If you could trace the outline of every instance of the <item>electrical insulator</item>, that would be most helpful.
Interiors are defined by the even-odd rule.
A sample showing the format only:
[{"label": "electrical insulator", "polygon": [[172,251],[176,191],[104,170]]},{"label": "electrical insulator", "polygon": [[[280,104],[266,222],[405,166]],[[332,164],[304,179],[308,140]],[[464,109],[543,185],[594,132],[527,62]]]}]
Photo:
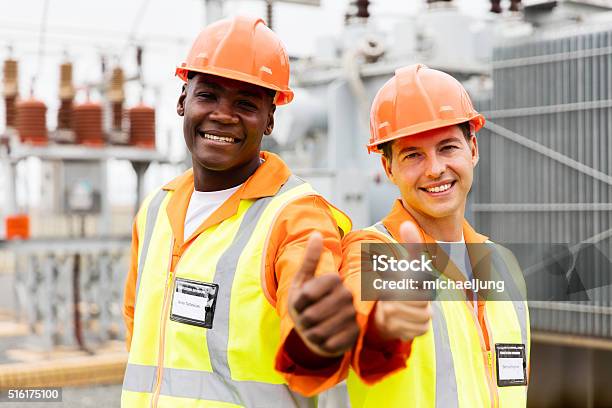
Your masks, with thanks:
[{"label": "electrical insulator", "polygon": [[59,96],[61,100],[73,99],[75,94],[75,90],[72,81],[72,64],[67,62],[60,65],[60,81]]},{"label": "electrical insulator", "polygon": [[12,97],[18,95],[18,63],[16,60],[8,59],[4,61],[3,95],[6,97]]},{"label": "electrical insulator", "polygon": [[100,104],[91,102],[86,102],[86,103],[75,106],[73,110],[73,128],[76,138],[76,142],[81,144],[93,146],[100,146],[104,145],[103,129],[102,128],[103,124],[102,119],[103,111]]},{"label": "electrical insulator", "polygon": [[16,104],[18,92],[18,61],[11,59],[4,60],[3,75],[3,92],[5,103],[5,110],[6,126],[14,128],[17,126],[17,111]]},{"label": "electrical insulator", "polygon": [[519,10],[519,5],[521,1],[522,0],[511,0],[511,2],[509,10],[513,12],[518,12]]},{"label": "electrical insulator", "polygon": [[30,99],[17,102],[16,107],[16,126],[20,139],[24,143],[28,143],[38,145],[43,145],[48,143],[48,137],[46,123],[46,115],[47,107],[43,102],[35,99]]},{"label": "electrical insulator", "polygon": [[122,129],[123,109],[123,102],[114,102],[111,104],[112,108],[112,129],[116,131],[120,131]]},{"label": "electrical insulator", "polygon": [[141,104],[131,108],[128,112],[130,125],[130,144],[136,146],[151,148],[155,148],[155,110],[151,107]]},{"label": "electrical insulator", "polygon": [[4,98],[5,102],[5,110],[6,126],[14,128],[16,125],[17,112],[16,107],[16,102],[17,96],[8,96]]},{"label": "electrical insulator", "polygon": [[352,3],[356,5],[357,9],[356,17],[361,18],[369,18],[370,15],[368,10],[370,2],[369,0],[357,0]]},{"label": "electrical insulator", "polygon": [[352,0],[349,4],[349,8],[345,16],[345,24],[349,24],[355,19],[362,20],[367,19],[370,15],[368,9],[370,2],[369,0]]},{"label": "electrical insulator", "polygon": [[59,129],[63,129],[67,130],[72,129],[73,103],[73,99],[66,99],[60,101],[60,107],[58,111],[57,128]]},{"label": "electrical insulator", "polygon": [[108,93],[108,99],[112,102],[122,102],[124,99],[124,91],[123,87],[124,83],[124,76],[123,71],[119,66],[113,69],[111,77],[110,89]]},{"label": "electrical insulator", "polygon": [[500,3],[501,3],[501,0],[491,0],[491,7],[490,12],[498,14],[500,14],[502,11]]}]

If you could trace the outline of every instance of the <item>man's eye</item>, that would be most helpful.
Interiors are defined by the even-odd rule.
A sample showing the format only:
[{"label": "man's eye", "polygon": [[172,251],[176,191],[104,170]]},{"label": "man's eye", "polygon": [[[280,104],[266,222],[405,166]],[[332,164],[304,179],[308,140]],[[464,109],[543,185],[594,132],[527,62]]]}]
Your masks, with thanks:
[{"label": "man's eye", "polygon": [[442,147],[442,150],[452,150],[457,149],[460,147],[453,145],[447,145]]},{"label": "man's eye", "polygon": [[202,92],[197,94],[197,97],[199,97],[203,99],[214,99],[215,97],[215,95],[211,93],[206,92]]},{"label": "man's eye", "polygon": [[410,153],[405,155],[404,158],[407,159],[414,159],[419,157],[420,155],[420,154],[416,152],[414,153]]},{"label": "man's eye", "polygon": [[244,100],[246,101],[240,101],[238,105],[249,110],[256,110],[257,108],[257,107],[254,103]]}]

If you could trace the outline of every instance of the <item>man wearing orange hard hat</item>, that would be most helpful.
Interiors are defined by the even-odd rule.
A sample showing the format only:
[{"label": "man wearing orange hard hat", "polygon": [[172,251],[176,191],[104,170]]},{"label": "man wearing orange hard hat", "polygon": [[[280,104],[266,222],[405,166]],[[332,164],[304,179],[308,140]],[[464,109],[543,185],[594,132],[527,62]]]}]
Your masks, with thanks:
[{"label": "man wearing orange hard hat", "polygon": [[129,355],[122,392],[123,407],[253,406],[270,407],[311,407],[317,400],[309,397],[329,388],[345,377],[350,363],[350,351],[359,332],[352,297],[337,273],[341,260],[341,236],[352,228],[349,219],[320,196],[310,185],[294,175],[276,154],[260,151],[262,138],[273,131],[275,106],[290,103],[294,96],[289,86],[289,60],[281,40],[258,18],[238,17],[214,22],[200,33],[176,75],[185,82],[178,100],[177,112],[183,119],[184,140],[192,156],[193,168],[146,197],[133,225],[132,262],[126,284],[124,307]]},{"label": "man wearing orange hard hat", "polygon": [[[341,273],[346,283],[356,287],[361,280],[362,297],[370,288],[364,284],[367,271],[362,271],[364,245],[408,243],[421,246],[423,254],[437,254],[430,257],[438,272],[437,280],[461,289],[454,291],[437,290],[433,296],[417,299],[408,295],[395,296],[396,301],[383,300],[358,302],[358,314],[370,316],[366,334],[359,342],[394,340],[402,344],[402,352],[392,355],[365,350],[355,355],[347,386],[352,407],[524,407],[526,402],[530,340],[528,311],[524,296],[524,282],[516,261],[510,252],[475,231],[465,219],[466,200],[472,185],[474,169],[479,159],[476,133],[485,125],[484,117],[475,110],[464,87],[449,74],[420,65],[402,68],[378,91],[371,109],[369,152],[381,153],[381,160],[389,180],[398,187],[400,196],[387,216],[372,226],[349,234],[343,238],[344,258]],[[488,277],[499,277],[506,282],[515,282],[520,291],[504,293],[494,300],[482,297],[478,290],[467,285],[477,272],[486,269]],[[401,360],[401,366],[394,374],[384,378],[376,374],[376,366],[392,359]],[[422,294],[423,286],[415,285],[417,292]],[[407,253],[416,256],[413,246]]]}]

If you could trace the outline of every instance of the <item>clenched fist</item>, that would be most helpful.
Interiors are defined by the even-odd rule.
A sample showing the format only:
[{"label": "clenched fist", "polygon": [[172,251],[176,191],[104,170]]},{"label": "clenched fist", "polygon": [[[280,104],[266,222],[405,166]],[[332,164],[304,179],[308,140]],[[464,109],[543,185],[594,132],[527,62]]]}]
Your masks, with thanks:
[{"label": "clenched fist", "polygon": [[[411,340],[420,335],[426,333],[429,328],[432,315],[430,302],[425,300],[405,301],[389,301],[379,300],[376,305],[374,317],[374,322],[377,331],[383,340],[401,339],[403,341]],[[400,229],[401,242],[413,244],[422,244],[423,240],[416,226],[410,222],[404,222]]]},{"label": "clenched fist", "polygon": [[322,251],[323,245],[321,233],[315,232],[310,236],[301,266],[293,280],[288,299],[289,313],[295,325],[295,330],[307,347],[314,353],[322,357],[336,357],[340,356],[352,348],[358,336],[359,332],[352,295],[342,283],[340,276],[336,273],[318,276],[314,276]]}]

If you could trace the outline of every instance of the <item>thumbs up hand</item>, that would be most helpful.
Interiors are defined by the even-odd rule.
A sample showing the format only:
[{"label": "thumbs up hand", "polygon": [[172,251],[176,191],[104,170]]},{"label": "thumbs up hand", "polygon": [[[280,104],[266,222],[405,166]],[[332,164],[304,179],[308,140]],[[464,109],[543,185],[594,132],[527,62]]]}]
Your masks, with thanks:
[{"label": "thumbs up hand", "polygon": [[[432,314],[430,302],[425,300],[405,301],[389,301],[379,300],[376,305],[374,319],[374,324],[379,336],[384,340],[399,339],[403,341],[411,340],[420,335],[426,333],[429,327]],[[422,237],[416,226],[411,222],[404,222],[399,229],[402,243],[416,244],[424,244]],[[409,254],[412,256],[418,256],[418,254]]]},{"label": "thumbs up hand", "polygon": [[352,294],[346,289],[337,273],[327,274],[315,277],[315,273],[323,248],[323,239],[320,233],[314,232],[310,236],[301,265],[292,282],[288,298],[289,313],[295,325],[295,330],[310,351],[322,357],[335,357],[340,356],[352,348],[359,334],[359,327],[356,321],[356,314],[353,304]]}]

